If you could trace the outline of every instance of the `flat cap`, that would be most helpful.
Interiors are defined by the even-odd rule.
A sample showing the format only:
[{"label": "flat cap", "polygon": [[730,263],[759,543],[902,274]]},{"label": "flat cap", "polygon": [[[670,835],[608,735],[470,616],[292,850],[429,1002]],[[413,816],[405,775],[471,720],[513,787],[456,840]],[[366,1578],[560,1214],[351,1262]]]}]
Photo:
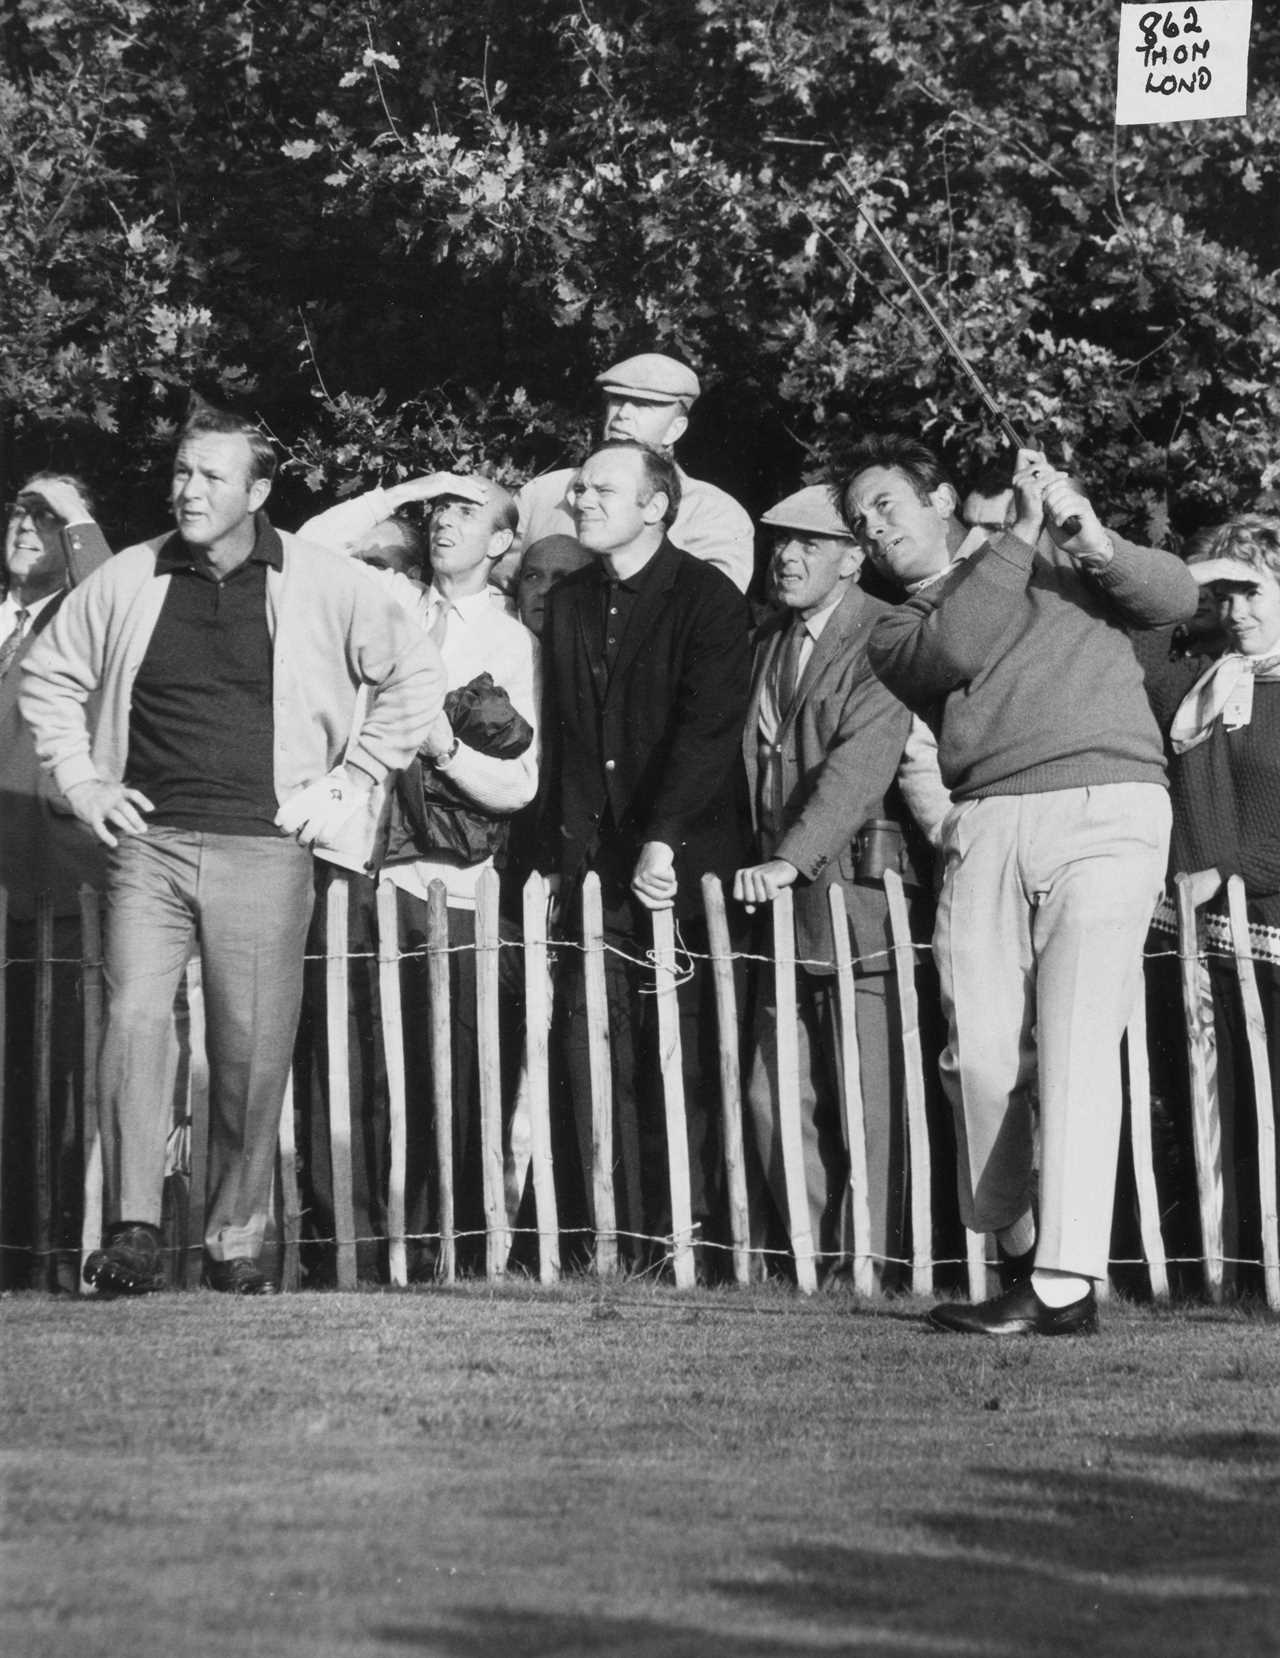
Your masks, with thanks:
[{"label": "flat cap", "polygon": [[854,536],[838,512],[830,488],[824,485],[811,485],[798,490],[770,508],[762,515],[761,523],[774,528],[798,530],[810,534],[853,541]]},{"label": "flat cap", "polygon": [[606,393],[630,395],[655,403],[693,402],[700,393],[700,382],[693,370],[671,357],[656,353],[644,353],[625,360],[597,375],[594,382]]}]

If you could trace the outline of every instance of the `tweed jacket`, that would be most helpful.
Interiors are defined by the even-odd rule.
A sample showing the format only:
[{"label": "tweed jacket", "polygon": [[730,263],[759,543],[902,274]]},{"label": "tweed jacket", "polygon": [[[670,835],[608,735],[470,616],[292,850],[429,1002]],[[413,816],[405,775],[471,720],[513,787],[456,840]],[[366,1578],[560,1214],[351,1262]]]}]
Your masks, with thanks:
[{"label": "tweed jacket", "polygon": [[769,618],[759,630],[755,645],[752,689],[742,746],[761,858],[783,858],[800,872],[793,893],[798,960],[817,973],[835,971],[828,893],[833,884],[842,890],[861,972],[889,971],[887,907],[882,884],[856,882],[857,837],[869,819],[903,820],[893,785],[911,724],[910,711],[873,675],[866,646],[874,625],[890,607],[852,582],[812,649],[789,709],[783,711],[771,753],[761,753],[759,719],[761,698],[791,620],[790,610]]},{"label": "tweed jacket", "polygon": [[728,881],[749,847],[749,820],[739,741],[750,687],[749,612],[745,601],[723,573],[663,540],[610,673],[604,667],[603,620],[606,574],[599,561],[569,576],[553,590],[548,602],[543,639],[545,788],[539,805],[539,868],[571,880],[597,864],[603,823],[608,826],[611,862],[634,862],[646,841],[663,841],[675,851],[678,915],[701,912],[700,877],[708,872]]}]

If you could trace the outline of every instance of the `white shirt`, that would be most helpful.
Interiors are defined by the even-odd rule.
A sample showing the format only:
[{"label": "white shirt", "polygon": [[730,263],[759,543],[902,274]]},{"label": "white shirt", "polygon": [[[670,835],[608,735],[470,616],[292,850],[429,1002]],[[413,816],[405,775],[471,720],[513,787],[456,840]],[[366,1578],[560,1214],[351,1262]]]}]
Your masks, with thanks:
[{"label": "white shirt", "polygon": [[[778,705],[777,668],[789,629],[783,629],[778,636],[778,648],[775,652],[773,662],[762,686],[759,707],[758,729],[761,742],[771,745],[775,743],[783,712]],[[834,593],[829,603],[821,610],[806,618],[793,617],[790,626],[799,621],[803,636],[801,642],[797,668],[796,685],[800,683],[816,643],[848,589],[842,584]]]},{"label": "white shirt", "polygon": [[[464,686],[481,673],[488,672],[535,731],[530,747],[514,760],[485,755],[463,744],[447,767],[440,770],[483,811],[509,816],[531,802],[537,790],[540,683],[537,639],[515,616],[513,603],[495,587],[487,587],[479,593],[452,602],[440,648],[449,691]],[[361,536],[391,513],[383,491],[375,488],[306,521],[300,534],[305,539],[349,555]],[[475,889],[481,870],[491,865],[492,859],[461,868],[424,859],[383,869],[381,879],[426,900],[431,879],[444,880],[450,905],[473,909]],[[350,869],[364,869],[385,799],[385,788],[377,789],[361,814],[332,846],[315,848],[318,855]],[[369,580],[382,584],[425,631],[430,632],[444,598],[438,591],[397,572],[362,564]]]},{"label": "white shirt", "polygon": [[19,612],[24,610],[26,614],[23,630],[24,637],[30,630],[35,620],[46,606],[57,596],[61,589],[58,590],[28,604],[22,605],[10,592],[0,602],[0,643],[10,636],[17,625]]},{"label": "white shirt", "polygon": [[299,537],[338,552],[349,554],[364,535],[393,515],[395,510],[380,487],[345,500],[307,520],[298,531]]},{"label": "white shirt", "polygon": [[[449,690],[460,688],[485,671],[506,691],[514,707],[533,727],[534,739],[524,753],[510,760],[487,755],[463,745],[442,772],[481,810],[508,816],[533,800],[537,787],[539,673],[537,640],[511,613],[503,596],[492,589],[449,602],[433,587],[427,590],[415,615],[428,632],[441,606],[448,603],[447,621],[440,647]],[[462,867],[424,859],[385,867],[381,878],[425,901],[432,879],[444,880],[450,905],[473,909],[478,876],[493,860]]]}]

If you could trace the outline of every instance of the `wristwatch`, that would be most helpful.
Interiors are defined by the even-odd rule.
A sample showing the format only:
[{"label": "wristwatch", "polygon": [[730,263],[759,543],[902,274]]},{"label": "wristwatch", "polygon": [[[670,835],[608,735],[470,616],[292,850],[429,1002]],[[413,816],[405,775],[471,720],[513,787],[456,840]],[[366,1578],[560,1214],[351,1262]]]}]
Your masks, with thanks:
[{"label": "wristwatch", "polygon": [[446,769],[455,760],[461,745],[460,740],[455,733],[451,746],[444,754],[434,757],[431,762],[435,769]]}]

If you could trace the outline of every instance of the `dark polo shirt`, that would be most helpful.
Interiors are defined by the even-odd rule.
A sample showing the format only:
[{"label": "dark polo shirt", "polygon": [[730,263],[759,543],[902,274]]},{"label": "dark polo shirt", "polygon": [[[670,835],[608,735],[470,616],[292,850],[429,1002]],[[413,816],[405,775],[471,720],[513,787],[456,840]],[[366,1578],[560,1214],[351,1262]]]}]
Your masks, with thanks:
[{"label": "dark polo shirt", "polygon": [[267,569],[283,569],[283,548],[278,534],[260,512],[255,545],[248,559],[221,580],[201,569],[177,532],[160,546],[155,578],[171,577],[167,594],[133,687],[125,783],[142,791],[156,808],[146,821],[157,826],[225,834],[277,836],[272,688],[272,645],[266,614]]},{"label": "dark polo shirt", "polygon": [[659,562],[654,556],[629,577],[620,579],[603,573],[608,567],[601,565],[603,579],[601,625],[601,640],[597,649],[595,672],[605,685],[612,674],[620,648],[627,635],[636,606],[653,582],[654,567]]}]

